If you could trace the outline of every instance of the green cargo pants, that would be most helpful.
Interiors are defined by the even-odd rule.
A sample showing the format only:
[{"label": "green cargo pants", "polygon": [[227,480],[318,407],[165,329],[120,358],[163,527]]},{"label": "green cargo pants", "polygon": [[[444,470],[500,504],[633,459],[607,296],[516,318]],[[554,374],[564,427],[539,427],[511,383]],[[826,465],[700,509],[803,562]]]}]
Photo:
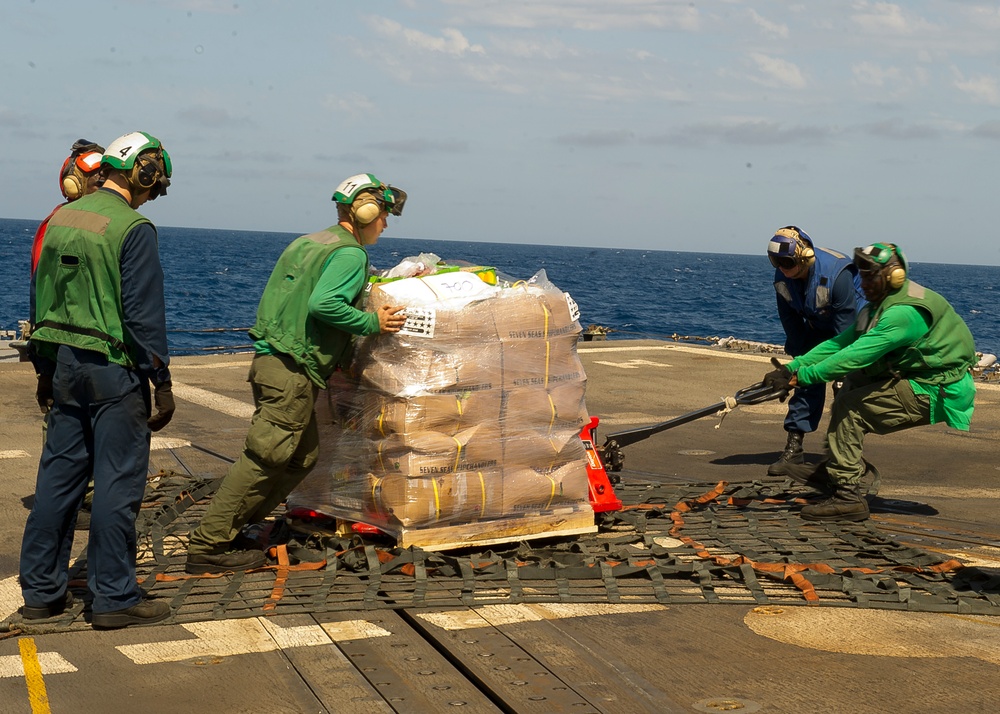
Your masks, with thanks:
[{"label": "green cargo pants", "polygon": [[301,368],[290,358],[283,355],[256,355],[252,362],[248,379],[251,384],[256,407],[241,456],[230,468],[197,528],[190,534],[189,553],[216,554],[230,550],[232,541],[246,524],[263,521],[305,477],[316,464],[319,450],[319,437],[314,409],[317,388]]},{"label": "green cargo pants", "polygon": [[831,417],[825,439],[829,460],[827,464],[828,473],[835,482],[845,485],[856,485],[864,474],[863,449],[865,435],[869,433],[888,434],[913,427],[930,424],[930,403],[927,395],[915,395],[908,380],[889,377],[872,380],[859,374],[851,374],[837,395],[831,408]]}]

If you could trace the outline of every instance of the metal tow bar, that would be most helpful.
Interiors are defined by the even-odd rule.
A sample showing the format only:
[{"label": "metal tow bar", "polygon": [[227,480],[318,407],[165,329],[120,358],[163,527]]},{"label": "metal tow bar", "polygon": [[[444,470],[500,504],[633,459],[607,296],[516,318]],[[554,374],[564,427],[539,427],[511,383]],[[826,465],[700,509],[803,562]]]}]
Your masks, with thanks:
[{"label": "metal tow bar", "polygon": [[606,471],[617,472],[622,470],[624,463],[624,454],[621,449],[658,433],[719,412],[731,406],[733,401],[737,405],[751,405],[763,403],[780,397],[788,392],[771,387],[764,387],[763,382],[759,382],[736,392],[732,400],[725,400],[657,424],[616,432],[608,435],[604,444],[597,450]]}]

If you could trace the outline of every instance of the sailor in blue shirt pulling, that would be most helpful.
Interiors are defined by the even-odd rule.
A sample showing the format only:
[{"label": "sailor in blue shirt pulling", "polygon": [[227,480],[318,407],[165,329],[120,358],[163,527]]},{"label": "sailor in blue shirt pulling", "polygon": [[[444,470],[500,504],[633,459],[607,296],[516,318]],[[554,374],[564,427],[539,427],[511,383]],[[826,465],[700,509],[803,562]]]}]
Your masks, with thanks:
[{"label": "sailor in blue shirt pulling", "polygon": [[[818,344],[841,333],[854,322],[858,311],[866,303],[860,284],[860,277],[850,257],[829,249],[815,247],[810,236],[796,226],[786,226],[777,230],[768,243],[767,256],[775,269],[774,282],[778,315],[786,337],[784,350],[791,357],[803,355]],[[803,443],[804,435],[817,430],[825,402],[826,384],[798,386],[790,396],[784,426],[787,436],[786,446],[776,462],[769,466],[768,475],[784,475],[788,463],[802,463],[804,459]]]}]

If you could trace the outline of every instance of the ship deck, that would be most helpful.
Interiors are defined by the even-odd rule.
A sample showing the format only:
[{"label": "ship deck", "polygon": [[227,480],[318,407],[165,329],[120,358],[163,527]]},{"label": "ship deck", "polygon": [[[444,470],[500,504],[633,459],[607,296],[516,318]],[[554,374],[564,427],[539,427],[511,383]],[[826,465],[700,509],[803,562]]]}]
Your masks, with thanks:
[{"label": "ship deck", "polygon": [[[210,496],[212,480],[240,450],[252,408],[246,377],[248,354],[179,358],[172,367],[178,410],[170,426],[154,438],[151,489],[138,526],[145,543],[139,573],[154,595],[170,598],[175,615],[167,624],[102,632],[91,630],[82,611],[45,627],[10,632],[0,638],[0,695],[8,712],[119,710],[245,712],[435,712],[447,710],[525,712],[687,712],[692,711],[847,712],[988,710],[1000,695],[1000,525],[997,518],[1000,387],[980,384],[973,428],[968,434],[934,426],[867,440],[866,456],[883,475],[869,523],[815,526],[796,517],[797,507],[810,495],[764,473],[784,444],[783,405],[772,401],[693,421],[628,447],[619,493],[628,507],[619,517],[599,516],[599,533],[471,551],[484,567],[470,574],[461,562],[470,552],[413,554],[384,543],[351,543],[325,551],[323,567],[290,567],[212,579],[183,577],[184,535]],[[590,413],[601,418],[598,442],[614,431],[663,421],[713,404],[761,378],[769,356],[650,340],[581,343]],[[18,546],[32,496],[41,436],[30,365],[0,360],[1,458],[7,490],[0,502],[0,532],[8,546],[0,554],[0,620],[21,605],[16,577]],[[819,457],[820,437],[810,434],[805,445],[813,458]]]}]

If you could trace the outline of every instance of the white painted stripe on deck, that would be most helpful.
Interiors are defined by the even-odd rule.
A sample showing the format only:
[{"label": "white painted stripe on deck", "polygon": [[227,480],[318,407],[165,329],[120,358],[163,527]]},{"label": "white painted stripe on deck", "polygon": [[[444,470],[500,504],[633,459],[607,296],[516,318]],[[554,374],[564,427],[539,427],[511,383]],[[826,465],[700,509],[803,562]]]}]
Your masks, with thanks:
[{"label": "white painted stripe on deck", "polygon": [[179,439],[175,439],[163,437],[154,437],[151,438],[150,450],[160,450],[187,447],[191,445],[190,441]]},{"label": "white painted stripe on deck", "polygon": [[0,459],[9,459],[24,458],[31,455],[27,452],[22,450],[18,450],[4,450],[0,451]]},{"label": "white painted stripe on deck", "polygon": [[643,367],[660,367],[671,368],[673,365],[666,363],[652,361],[644,359],[630,359],[624,362],[614,362],[599,360],[595,360],[596,364],[625,369],[637,369]]},{"label": "white painted stripe on deck", "polygon": [[165,662],[186,660],[196,657],[226,657],[244,654],[268,652],[288,647],[311,646],[330,644],[331,640],[319,625],[289,628],[282,628],[272,623],[264,623],[261,618],[213,621],[181,624],[183,628],[195,635],[195,639],[188,639],[125,645],[116,648],[135,663],[141,665]]},{"label": "white painted stripe on deck", "polygon": [[333,640],[339,642],[388,636],[390,632],[370,622],[358,620],[323,623],[322,627]]},{"label": "white painted stripe on deck", "polygon": [[[670,351],[691,353],[700,355],[759,362],[769,362],[772,355],[737,352],[694,347],[689,347],[678,345],[644,345],[642,346],[606,347],[594,348],[588,348],[578,347],[578,353],[584,355],[600,353],[621,353],[647,351],[654,352]],[[778,357],[784,361],[790,359],[784,356]]]},{"label": "white painted stripe on deck", "polygon": [[15,612],[24,604],[17,576],[13,576],[0,580],[0,620],[5,619]]},{"label": "white painted stripe on deck", "polygon": [[[40,652],[37,656],[42,675],[77,672],[78,669],[57,652]],[[25,673],[21,655],[9,655],[0,657],[0,678],[24,677]]]},{"label": "white painted stripe on deck", "polygon": [[601,616],[667,610],[665,606],[650,604],[625,605],[621,604],[590,604],[550,603],[544,604],[495,605],[479,607],[472,610],[459,610],[425,613],[415,613],[415,615],[445,630],[461,630],[515,624],[536,621],[561,619],[575,617]]},{"label": "white painted stripe on deck", "polygon": [[253,405],[203,389],[177,382],[173,382],[172,389],[174,395],[184,400],[239,418],[248,419],[253,415],[254,409]]},{"label": "white painted stripe on deck", "polygon": [[235,367],[248,367],[252,359],[251,355],[245,361],[236,361],[216,362],[196,364],[179,364],[172,362],[169,368],[171,372],[186,370],[217,369]]}]

